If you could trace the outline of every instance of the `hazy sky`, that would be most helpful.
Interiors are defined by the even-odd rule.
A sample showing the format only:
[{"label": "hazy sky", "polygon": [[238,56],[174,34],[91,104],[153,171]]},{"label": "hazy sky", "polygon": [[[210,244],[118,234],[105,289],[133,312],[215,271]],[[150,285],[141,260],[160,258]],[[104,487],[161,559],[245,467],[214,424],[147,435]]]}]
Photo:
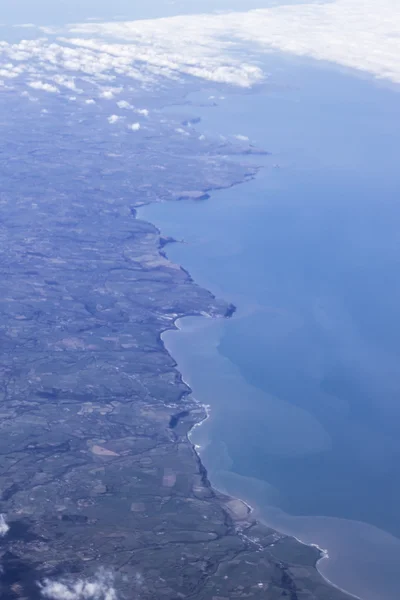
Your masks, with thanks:
[{"label": "hazy sky", "polygon": [[248,10],[254,8],[260,8],[282,4],[297,4],[301,0],[162,0],[147,0],[143,2],[136,0],[3,0],[0,4],[0,23],[7,24],[14,24],[31,22],[37,24],[57,24],[97,17],[104,18],[126,17],[132,19],[141,18],[149,18],[206,12],[218,10]]}]

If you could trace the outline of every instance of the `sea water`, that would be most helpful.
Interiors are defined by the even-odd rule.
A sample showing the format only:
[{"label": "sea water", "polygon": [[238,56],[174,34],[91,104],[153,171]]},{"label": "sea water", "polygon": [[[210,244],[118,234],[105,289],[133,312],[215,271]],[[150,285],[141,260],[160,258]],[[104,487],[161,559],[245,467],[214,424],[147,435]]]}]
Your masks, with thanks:
[{"label": "sea water", "polygon": [[267,524],[327,550],[329,557],[318,563],[322,573],[335,584],[367,600],[399,600],[398,569],[400,562],[400,247],[399,164],[400,128],[398,91],[324,65],[270,55],[270,83],[250,93],[215,93],[211,103],[209,90],[190,95],[188,114],[200,116],[199,135],[248,136],[252,142],[272,153],[253,182],[213,193],[208,202],[180,202],[143,207],[139,216],[156,224],[162,232],[184,242],[166,247],[170,258],[188,269],[195,281],[237,306],[237,313],[229,321],[189,317],[178,322],[179,330],[165,333],[163,339],[198,401],[210,405],[210,418],[191,434],[214,486],[247,500]]}]

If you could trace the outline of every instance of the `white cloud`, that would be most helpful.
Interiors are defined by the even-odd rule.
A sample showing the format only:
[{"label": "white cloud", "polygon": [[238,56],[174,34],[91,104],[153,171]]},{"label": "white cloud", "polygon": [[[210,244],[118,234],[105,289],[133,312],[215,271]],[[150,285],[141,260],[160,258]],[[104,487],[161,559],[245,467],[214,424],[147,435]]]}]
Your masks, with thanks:
[{"label": "white cloud", "polygon": [[86,98],[85,103],[89,105],[96,104],[95,100],[90,98],[91,99],[87,99]]},{"label": "white cloud", "polygon": [[59,93],[59,89],[55,86],[51,84],[41,81],[33,81],[28,84],[31,88],[38,90],[40,90],[52,93]]},{"label": "white cloud", "polygon": [[[220,14],[187,15],[160,19],[103,23],[91,22],[68,26],[62,33],[64,37],[50,39],[23,40],[15,44],[0,41],[0,73],[2,81],[9,80],[11,86],[18,78],[26,77],[27,86],[56,94],[62,86],[80,93],[90,85],[90,95],[112,100],[122,92],[121,81],[130,81],[129,85],[148,88],[159,85],[161,79],[174,81],[181,80],[186,76],[243,87],[252,86],[266,77],[254,53],[276,50],[330,62],[367,72],[373,75],[400,83],[400,24],[398,0],[334,0],[330,2],[310,2],[283,5],[262,9]],[[146,116],[147,109],[136,109],[130,105],[139,114]],[[121,108],[128,108],[126,101],[120,99]]]},{"label": "white cloud", "polygon": [[122,88],[120,87],[113,88],[107,87],[108,88],[103,88],[103,89],[100,94],[100,97],[106,99],[113,99],[115,95],[117,95],[122,92]]},{"label": "white cloud", "polygon": [[181,135],[185,136],[189,136],[190,134],[185,129],[181,128],[176,128],[175,131]]},{"label": "white cloud", "polygon": [[0,68],[0,76],[3,77],[10,78],[14,78],[18,76],[18,73],[16,73],[13,71],[9,69],[4,68]]},{"label": "white cloud", "polygon": [[400,82],[400,24],[398,0],[336,0],[328,3],[311,2],[278,6],[244,12],[174,17],[163,19],[132,22],[88,24],[73,26],[70,30],[75,33],[115,37],[137,47],[144,60],[162,66],[161,57],[164,51],[164,67],[178,67],[183,72],[215,81],[223,81],[245,86],[255,82],[261,77],[257,66],[243,62],[243,52],[238,60],[230,50],[237,48],[237,44],[243,42],[255,45],[262,50],[276,49],[302,56],[307,56],[366,71],[376,76]]},{"label": "white cloud", "polygon": [[79,579],[72,581],[65,579],[59,580],[45,579],[40,585],[41,593],[43,597],[52,600],[117,600],[117,594],[114,585],[114,577],[110,572],[103,570],[99,570],[95,576],[89,579]]},{"label": "white cloud", "polygon": [[113,93],[109,90],[104,90],[100,95],[100,97],[107,99],[112,99],[114,97]]},{"label": "white cloud", "polygon": [[122,100],[117,102],[117,106],[121,109],[133,109],[134,107],[128,102],[124,100]]},{"label": "white cloud", "polygon": [[16,65],[10,62],[0,64],[0,76],[8,78],[15,78],[19,76],[24,70],[20,65]]},{"label": "white cloud", "polygon": [[137,131],[141,129],[141,126],[139,122],[137,122],[132,124],[128,127],[133,131]]},{"label": "white cloud", "polygon": [[[97,39],[73,38],[69,41],[77,47],[100,51],[112,57],[120,70],[125,74],[144,83],[153,81],[161,76],[171,79],[176,79],[185,74],[190,76],[247,87],[263,78],[262,69],[243,60],[243,53],[240,57],[229,52],[232,45],[231,41],[219,39],[215,34],[215,25],[219,23],[220,15],[197,15],[162,19],[146,20],[134,22],[88,23],[72,26],[69,31],[74,34],[96,35]],[[102,41],[98,38],[113,38],[122,42],[110,44]],[[202,31],[203,24],[211,29]],[[137,68],[138,63],[142,68]]]},{"label": "white cloud", "polygon": [[82,93],[83,90],[77,88],[75,81],[75,77],[68,76],[64,75],[58,74],[52,78],[52,81],[59,85],[67,88],[68,89],[78,92],[78,93]]},{"label": "white cloud", "polygon": [[4,537],[9,530],[9,526],[6,521],[5,516],[2,514],[0,514],[0,537]]},{"label": "white cloud", "polygon": [[121,109],[134,110],[135,113],[146,117],[150,114],[148,109],[138,109],[128,102],[124,100],[122,100],[117,102],[117,106]]},{"label": "white cloud", "polygon": [[120,116],[114,114],[108,117],[108,121],[110,124],[114,124],[118,122],[121,118]]},{"label": "white cloud", "polygon": [[249,141],[249,137],[245,135],[239,134],[238,134],[234,136],[237,140],[247,142]]},{"label": "white cloud", "polygon": [[237,37],[247,42],[251,40],[263,48],[271,48],[302,56],[306,56],[369,72],[377,77],[390,79],[400,83],[400,63],[398,59],[400,52],[400,18],[398,0],[337,0],[333,2],[325,3],[278,6],[273,9],[250,11]]}]

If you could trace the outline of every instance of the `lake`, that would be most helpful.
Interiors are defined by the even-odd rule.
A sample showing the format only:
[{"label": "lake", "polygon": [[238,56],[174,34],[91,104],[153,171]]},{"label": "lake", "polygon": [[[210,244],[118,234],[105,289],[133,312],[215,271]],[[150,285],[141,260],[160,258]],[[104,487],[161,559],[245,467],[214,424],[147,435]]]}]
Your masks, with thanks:
[{"label": "lake", "polygon": [[167,112],[200,116],[199,133],[248,136],[252,142],[272,153],[253,182],[214,193],[209,201],[151,205],[140,210],[140,217],[155,223],[164,234],[186,242],[167,246],[168,256],[188,270],[197,282],[238,307],[232,320],[181,319],[178,331],[165,332],[163,339],[198,401],[210,406],[210,417],[191,434],[215,487],[247,500],[267,524],[327,550],[330,557],[319,561],[320,571],[333,583],[367,600],[398,600],[400,552],[400,436],[400,369],[400,228],[398,147],[400,143],[399,91],[326,65],[269,55],[270,82],[254,92],[217,95],[216,106],[210,106],[208,89],[189,96],[190,107],[175,107]]}]

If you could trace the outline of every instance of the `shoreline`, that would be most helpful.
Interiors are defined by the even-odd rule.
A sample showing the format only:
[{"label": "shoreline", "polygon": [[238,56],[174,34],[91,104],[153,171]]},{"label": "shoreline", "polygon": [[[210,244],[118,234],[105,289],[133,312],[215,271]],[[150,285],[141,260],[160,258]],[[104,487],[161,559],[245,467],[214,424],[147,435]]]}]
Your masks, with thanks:
[{"label": "shoreline", "polygon": [[[163,338],[164,334],[171,331],[179,332],[184,328],[179,325],[179,321],[194,316],[201,316],[204,318],[216,318],[211,315],[189,315],[177,317],[173,322],[171,327],[163,331],[160,336],[160,340],[169,356],[174,360],[181,380],[189,390],[188,394],[197,406],[201,407],[204,411],[205,417],[193,425],[188,432],[187,437],[197,458],[203,469],[212,489],[221,494],[228,497],[233,500],[239,500],[248,510],[248,516],[256,513],[256,510],[249,502],[238,496],[234,496],[227,492],[220,490],[214,483],[209,475],[209,471],[203,462],[199,452],[202,447],[193,442],[191,438],[193,432],[207,422],[211,415],[212,409],[212,405],[203,403],[193,395],[193,391],[190,385],[185,379],[183,374],[179,368],[179,364],[176,359],[168,348]],[[321,547],[316,543],[307,543],[300,538],[292,534],[287,534],[280,531],[275,527],[270,525],[262,518],[255,516],[255,521],[273,530],[278,534],[285,535],[292,538],[302,545],[316,549],[320,555],[316,560],[315,564],[315,568],[321,578],[330,586],[355,600],[363,600],[361,597],[354,594],[336,584],[323,574],[319,567],[319,563],[325,560],[329,560],[329,550]],[[226,316],[222,318],[231,318]],[[187,395],[184,392],[183,396]]]},{"label": "shoreline", "polygon": [[[194,397],[192,388],[185,379],[177,361],[165,344],[164,335],[171,331],[179,331],[183,328],[178,324],[182,319],[193,317],[203,317],[208,319],[225,318],[232,318],[239,308],[231,303],[225,302],[207,287],[206,289],[214,300],[224,302],[226,308],[224,313],[193,313],[189,312],[183,315],[178,315],[171,319],[171,323],[159,335],[159,342],[173,361],[181,382],[186,386],[187,391],[182,392],[181,398],[190,397],[195,404],[203,410],[204,418],[193,424],[187,434],[187,438],[192,448],[211,489],[233,500],[238,500],[246,506],[249,516],[257,511],[251,504],[241,498],[219,490],[209,477],[208,470],[204,464],[199,453],[201,447],[192,442],[191,435],[195,430],[203,425],[211,416],[212,406],[201,402]],[[336,584],[329,579],[320,571],[319,563],[324,560],[329,560],[329,552],[315,543],[307,543],[292,534],[285,534],[275,527],[271,527],[267,522],[262,519],[255,517],[256,522],[273,530],[278,534],[290,537],[303,546],[316,549],[319,555],[314,564],[314,568],[323,581],[331,587],[356,600],[362,599]],[[166,246],[170,243],[185,242],[169,236],[165,233],[149,219],[141,215],[141,209],[154,204],[151,200],[132,205],[132,213],[134,218],[152,223],[160,236],[159,255],[169,260]],[[211,199],[213,192],[229,189],[256,179],[260,172],[265,169],[266,165],[258,164],[257,166],[252,165],[253,172],[247,175],[240,181],[234,181],[229,185],[221,187],[209,188],[203,190],[207,195],[206,199],[200,201],[202,202]],[[174,263],[183,271],[193,285],[201,287],[192,276],[189,270],[179,263]],[[228,157],[232,160],[238,159],[241,155]],[[169,200],[160,200],[157,204],[165,203]],[[183,200],[176,199],[173,201],[178,202]],[[251,159],[251,152],[247,157]]]}]

